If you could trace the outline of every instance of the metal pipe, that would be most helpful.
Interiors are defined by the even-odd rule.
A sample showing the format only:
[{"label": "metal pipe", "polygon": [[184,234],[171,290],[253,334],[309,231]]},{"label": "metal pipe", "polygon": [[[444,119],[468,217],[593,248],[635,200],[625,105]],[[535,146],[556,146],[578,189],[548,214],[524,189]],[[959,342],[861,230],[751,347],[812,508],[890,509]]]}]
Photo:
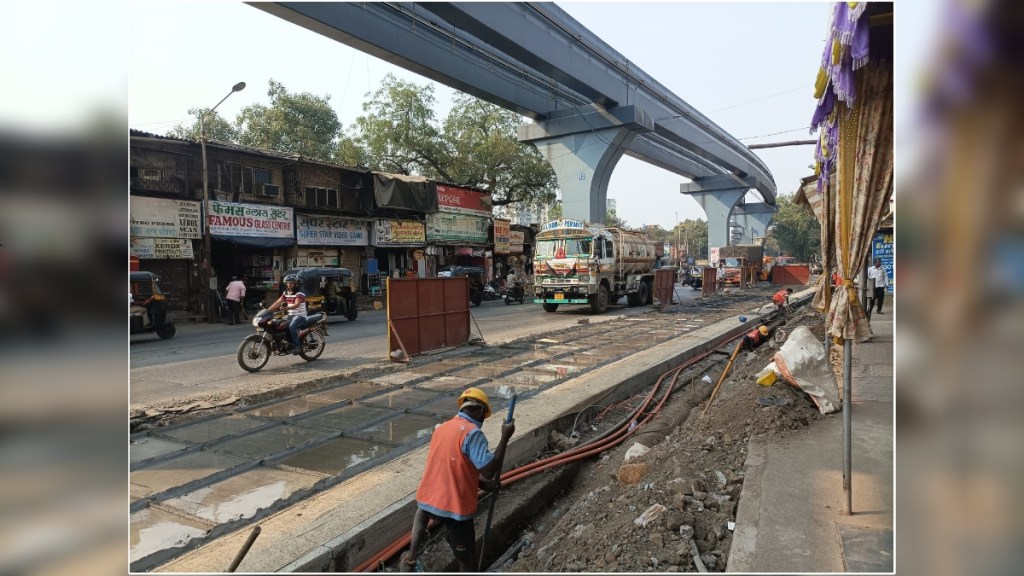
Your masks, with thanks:
[{"label": "metal pipe", "polygon": [[253,544],[255,540],[261,532],[261,527],[257,525],[253,529],[246,541],[243,545],[230,565],[227,572],[234,572]]},{"label": "metal pipe", "polygon": [[852,444],[851,440],[852,430],[851,397],[851,385],[852,375],[851,371],[852,357],[852,340],[846,339],[844,343],[843,374],[843,486],[846,502],[846,515],[852,515]]}]

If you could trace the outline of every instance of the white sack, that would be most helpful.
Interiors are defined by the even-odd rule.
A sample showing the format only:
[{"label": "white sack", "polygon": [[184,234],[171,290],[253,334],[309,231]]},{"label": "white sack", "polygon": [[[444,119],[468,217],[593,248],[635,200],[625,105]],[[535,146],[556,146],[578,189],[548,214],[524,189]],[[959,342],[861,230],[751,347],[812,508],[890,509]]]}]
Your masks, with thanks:
[{"label": "white sack", "polygon": [[817,340],[807,327],[801,326],[793,330],[786,342],[774,356],[774,361],[782,376],[787,382],[809,394],[821,413],[828,414],[838,411],[840,406],[835,378],[821,341]]}]

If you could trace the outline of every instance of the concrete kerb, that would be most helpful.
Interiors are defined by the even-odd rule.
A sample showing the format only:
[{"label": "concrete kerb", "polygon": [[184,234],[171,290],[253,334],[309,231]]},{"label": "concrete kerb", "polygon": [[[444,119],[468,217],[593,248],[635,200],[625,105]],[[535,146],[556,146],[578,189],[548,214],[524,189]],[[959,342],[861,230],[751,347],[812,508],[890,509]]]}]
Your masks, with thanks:
[{"label": "concrete kerb", "polygon": [[[262,520],[262,536],[239,567],[242,572],[349,570],[372,556],[381,546],[402,536],[410,529],[416,491],[429,447],[425,445],[377,468],[352,478]],[[752,329],[767,316],[751,311],[747,322],[741,323],[730,317],[584,374],[521,402],[517,411],[517,432],[510,442],[506,456],[506,469],[512,469],[529,461],[546,446],[548,433],[553,423],[594,403],[619,401],[653,382],[660,375]],[[159,567],[159,571],[188,572],[219,571],[224,558],[231,558],[248,536],[249,528],[244,528],[190,551]],[[484,423],[484,433],[493,441],[500,436],[500,417]]]}]

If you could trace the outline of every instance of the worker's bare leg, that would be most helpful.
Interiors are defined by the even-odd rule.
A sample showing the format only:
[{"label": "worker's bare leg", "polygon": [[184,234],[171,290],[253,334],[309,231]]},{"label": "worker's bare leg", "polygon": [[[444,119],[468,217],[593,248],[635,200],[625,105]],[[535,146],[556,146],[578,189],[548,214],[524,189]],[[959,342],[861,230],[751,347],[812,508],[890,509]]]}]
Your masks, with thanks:
[{"label": "worker's bare leg", "polygon": [[[416,560],[420,551],[423,537],[425,535],[429,519],[428,513],[421,509],[417,509],[414,519],[410,542],[410,549],[407,554],[403,555],[404,561],[409,565],[415,565]],[[409,571],[408,567],[402,567],[404,571]]]}]

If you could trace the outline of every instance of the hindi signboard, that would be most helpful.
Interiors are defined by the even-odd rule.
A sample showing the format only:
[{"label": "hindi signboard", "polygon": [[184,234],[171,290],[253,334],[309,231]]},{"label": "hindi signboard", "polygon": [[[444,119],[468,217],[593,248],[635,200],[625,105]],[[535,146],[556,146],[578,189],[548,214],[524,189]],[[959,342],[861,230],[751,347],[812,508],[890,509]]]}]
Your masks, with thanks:
[{"label": "hindi signboard", "polygon": [[369,240],[366,222],[327,216],[297,214],[296,222],[297,226],[297,244],[302,245],[369,246]]},{"label": "hindi signboard", "polygon": [[453,212],[486,217],[490,217],[492,212],[490,195],[486,193],[447,185],[437,184],[436,189],[438,200],[438,210],[444,212]]},{"label": "hindi signboard", "polygon": [[379,219],[374,222],[374,246],[387,246],[406,247],[423,246],[425,242],[425,228],[423,222],[411,221],[403,221],[387,219]]},{"label": "hindi signboard", "polygon": [[508,254],[510,249],[510,221],[502,219],[494,219],[493,223],[494,245],[494,254]]},{"label": "hindi signboard", "polygon": [[285,238],[294,238],[293,209],[289,207],[209,201],[208,221],[211,233],[223,236],[235,236]]},{"label": "hindi signboard", "polygon": [[167,199],[132,196],[130,200],[130,236],[136,238],[178,238],[201,239],[200,218],[200,202],[195,202]]},{"label": "hindi signboard", "polygon": [[488,220],[484,218],[453,213],[438,212],[427,215],[427,222],[426,237],[428,241],[459,241],[475,243],[487,243],[487,228]]}]

